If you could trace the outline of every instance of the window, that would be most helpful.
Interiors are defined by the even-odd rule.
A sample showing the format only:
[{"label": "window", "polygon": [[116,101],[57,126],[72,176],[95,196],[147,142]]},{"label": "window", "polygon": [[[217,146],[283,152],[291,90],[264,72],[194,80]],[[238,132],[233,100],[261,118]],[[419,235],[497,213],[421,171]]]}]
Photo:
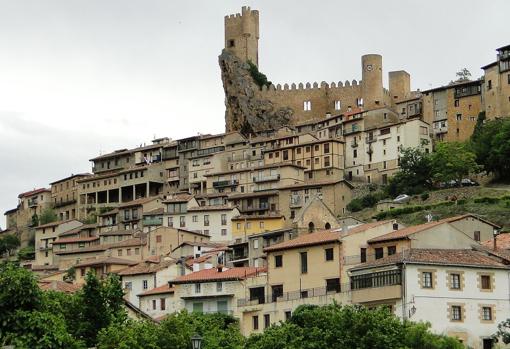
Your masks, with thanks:
[{"label": "window", "polygon": [[324,167],[329,167],[331,165],[330,162],[330,158],[329,156],[325,156],[324,159]]},{"label": "window", "polygon": [[185,227],[185,216],[180,216],[180,227]]},{"label": "window", "polygon": [[127,256],[130,256],[131,254],[131,250],[129,247],[126,251]]},{"label": "window", "polygon": [[288,160],[288,150],[284,150],[282,154],[283,158],[283,160]]},{"label": "window", "polygon": [[122,249],[120,249],[116,252],[118,252],[118,256],[122,256]]},{"label": "window", "polygon": [[308,269],[307,256],[307,252],[301,252],[300,255],[301,268],[301,272],[302,274],[306,274]]},{"label": "window", "polygon": [[227,229],[221,229],[221,236],[226,236],[227,234]]},{"label": "window", "polygon": [[[341,102],[340,100],[336,100],[334,103],[334,106],[335,110],[341,110]],[[510,81],[510,78],[509,79]]]},{"label": "window", "polygon": [[456,116],[456,120],[459,121],[463,120],[462,119],[462,114],[457,114]]},{"label": "window", "polygon": [[193,303],[193,312],[198,313],[203,313],[203,303],[201,302],[196,302],[198,303]]},{"label": "window", "polygon": [[432,277],[432,272],[422,272],[422,288],[433,288]]},{"label": "window", "polygon": [[264,328],[268,328],[270,325],[270,314],[264,314]]},{"label": "window", "polygon": [[452,305],[451,308],[451,320],[454,321],[462,321],[462,307],[458,305]]},{"label": "window", "polygon": [[275,261],[275,268],[278,268],[283,266],[283,256],[281,255],[276,255],[274,259]]},{"label": "window", "polygon": [[221,214],[221,225],[227,225],[227,215],[225,214]]},{"label": "window", "polygon": [[165,298],[161,298],[160,301],[160,308],[161,310],[165,310],[166,309],[166,305]]},{"label": "window", "polygon": [[259,241],[258,239],[254,239],[253,242],[253,249],[258,249],[259,245]]},{"label": "window", "polygon": [[193,215],[192,218],[192,222],[198,222],[198,216],[197,215]]},{"label": "window", "polygon": [[161,243],[162,241],[162,236],[160,235],[156,235],[156,243]]},{"label": "window", "polygon": [[311,105],[311,101],[309,100],[307,100],[303,102],[303,110],[306,111],[311,111],[312,107]]},{"label": "window", "polygon": [[334,252],[333,248],[329,248],[325,249],[325,259],[326,261],[330,261],[334,260]]},{"label": "window", "polygon": [[148,281],[147,280],[143,280],[143,288],[145,291],[148,287]]},{"label": "window", "polygon": [[474,231],[474,240],[480,242],[480,231]]},{"label": "window", "polygon": [[361,263],[365,263],[367,260],[366,248],[361,248],[360,251],[360,259]]},{"label": "window", "polygon": [[237,224],[236,226],[239,231],[241,228],[241,223],[237,223]]},{"label": "window", "polygon": [[221,292],[223,289],[223,283],[221,282],[217,282],[216,285],[216,290],[217,292]]},{"label": "window", "polygon": [[482,307],[482,320],[487,321],[491,321],[493,317],[492,312],[492,308],[487,306],[483,306],[485,307]]},{"label": "window", "polygon": [[291,311],[285,311],[285,321],[286,321],[290,320],[292,313]]},{"label": "window", "polygon": [[264,221],[260,221],[259,224],[259,226],[262,230],[264,227]]},{"label": "window", "polygon": [[450,283],[451,281],[450,287],[451,289],[460,290],[461,288],[461,279],[460,274],[455,273],[451,273],[453,274],[450,274]]},{"label": "window", "polygon": [[459,107],[459,101],[457,98],[454,102],[454,106],[457,107]]},{"label": "window", "polygon": [[173,227],[173,217],[168,217],[168,225],[169,227]]},{"label": "window", "polygon": [[390,134],[391,131],[390,128],[384,128],[386,129],[381,129],[380,131],[380,135],[385,135]]},{"label": "window", "polygon": [[254,315],[253,317],[252,315],[252,324],[253,330],[258,330],[259,328],[259,320],[258,322],[259,318],[258,315]]},{"label": "window", "polygon": [[492,82],[493,81],[489,80],[487,82],[487,90],[491,90],[492,88]]},{"label": "window", "polygon": [[378,248],[375,248],[375,259],[379,259],[383,258],[384,254],[383,249],[382,247]]},{"label": "window", "polygon": [[139,248],[135,248],[135,255],[139,255],[140,251],[140,249]]},{"label": "window", "polygon": [[324,151],[325,154],[330,152],[330,144],[328,143],[326,143],[323,145]]},{"label": "window", "polygon": [[332,279],[326,279],[326,291],[329,292],[340,292],[340,279],[338,278],[334,278]]},{"label": "window", "polygon": [[480,277],[481,285],[481,289],[484,290],[491,290],[491,276],[489,275],[481,275]]},{"label": "window", "polygon": [[231,39],[232,40],[228,40],[228,47],[234,47],[235,45],[235,40]]},{"label": "window", "polygon": [[387,249],[388,256],[391,255],[397,254],[396,253],[396,246],[388,246]]},{"label": "window", "polygon": [[152,306],[153,310],[156,310],[156,306],[157,308],[156,304],[156,300],[154,300],[156,299],[152,300]]},{"label": "window", "polygon": [[209,215],[204,215],[204,226],[209,226]]},{"label": "window", "polygon": [[125,289],[131,290],[132,288],[132,282],[125,282]]},{"label": "window", "polygon": [[353,158],[357,158],[357,149],[354,149],[353,152]]},{"label": "window", "polygon": [[200,293],[201,291],[201,285],[202,284],[198,283],[196,284],[195,285],[195,293]]}]

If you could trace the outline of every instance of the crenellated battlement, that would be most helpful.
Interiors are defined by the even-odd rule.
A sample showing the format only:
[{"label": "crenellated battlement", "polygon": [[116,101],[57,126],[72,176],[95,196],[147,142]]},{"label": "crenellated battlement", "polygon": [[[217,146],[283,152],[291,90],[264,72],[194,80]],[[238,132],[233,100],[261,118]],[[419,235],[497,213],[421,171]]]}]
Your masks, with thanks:
[{"label": "crenellated battlement", "polygon": [[242,7],[242,11],[241,13],[237,13],[224,16],[225,20],[238,19],[240,19],[245,16],[250,16],[252,15],[257,16],[259,15],[259,11],[257,10],[250,10],[252,9],[248,6],[244,6]]},{"label": "crenellated battlement", "polygon": [[319,83],[317,82],[310,83],[310,82],[303,83],[301,82],[297,84],[295,83],[288,84],[288,83],[283,84],[279,84],[267,86],[266,85],[262,86],[261,91],[265,92],[268,91],[295,91],[318,90],[325,90],[332,89],[341,90],[357,88],[362,85],[362,80],[358,81],[354,78],[352,81],[346,80],[345,82],[339,81],[337,83],[333,82],[329,83],[323,81]]}]

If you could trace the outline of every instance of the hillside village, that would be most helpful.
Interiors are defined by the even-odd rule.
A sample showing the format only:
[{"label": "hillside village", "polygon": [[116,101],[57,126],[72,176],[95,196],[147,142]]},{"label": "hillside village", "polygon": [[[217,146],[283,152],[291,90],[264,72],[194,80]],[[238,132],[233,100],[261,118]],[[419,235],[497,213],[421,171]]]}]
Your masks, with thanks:
[{"label": "hillside village", "polygon": [[[34,246],[33,256],[20,262],[37,275],[40,288],[72,293],[82,286],[89,270],[102,277],[113,272],[121,277],[127,307],[134,318],[149,318],[157,322],[176,311],[230,314],[239,319],[242,335],[261,332],[270,325],[288,319],[300,304],[360,304],[368,307],[385,306],[402,319],[431,322],[433,331],[454,336],[473,348],[491,348],[498,323],[510,317],[510,236],[501,222],[495,223],[473,211],[415,225],[405,224],[397,218],[376,219],[354,215],[347,209],[349,202],[368,193],[373,186],[384,187],[400,169],[401,149],[414,148],[431,154],[438,143],[464,141],[470,137],[482,112],[489,121],[510,114],[510,45],[498,48],[494,63],[483,62],[483,78],[474,81],[464,76],[455,82],[423,91],[410,89],[410,74],[404,71],[389,72],[389,89],[382,87],[382,56],[372,54],[361,57],[363,80],[332,83],[279,84],[261,83],[252,72],[258,69],[259,12],[243,6],[242,13],[225,17],[225,47],[219,59],[226,96],[225,134],[202,134],[180,139],[160,138],[132,149],[120,149],[91,158],[91,172],[64,175],[50,183],[48,188],[38,188],[19,194],[16,207],[5,213],[7,226],[0,236],[17,235],[23,247]],[[382,211],[405,206],[391,202]],[[5,254],[5,259],[15,259],[15,254]]]}]

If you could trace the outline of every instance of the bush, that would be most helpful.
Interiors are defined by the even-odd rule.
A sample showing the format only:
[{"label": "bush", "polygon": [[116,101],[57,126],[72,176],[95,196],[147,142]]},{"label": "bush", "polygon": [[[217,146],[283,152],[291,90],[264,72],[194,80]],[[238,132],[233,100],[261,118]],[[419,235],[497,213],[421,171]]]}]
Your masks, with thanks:
[{"label": "bush", "polygon": [[425,192],[424,194],[423,192],[420,196],[422,201],[426,201],[430,197],[429,193]]},{"label": "bush", "polygon": [[346,207],[350,212],[356,212],[360,211],[364,208],[362,202],[363,201],[359,198],[355,198],[357,199],[353,199]]},{"label": "bush", "polygon": [[451,206],[456,203],[452,201],[445,201],[434,204],[426,205],[416,205],[395,209],[388,211],[381,212],[374,216],[375,219],[379,221],[384,219],[397,217],[401,215],[418,212],[444,206]]},{"label": "bush", "polygon": [[268,86],[269,87],[272,83],[268,80],[266,75],[260,72],[258,68],[253,62],[249,61],[248,60],[249,70],[250,74],[254,81],[260,88],[264,86]]}]

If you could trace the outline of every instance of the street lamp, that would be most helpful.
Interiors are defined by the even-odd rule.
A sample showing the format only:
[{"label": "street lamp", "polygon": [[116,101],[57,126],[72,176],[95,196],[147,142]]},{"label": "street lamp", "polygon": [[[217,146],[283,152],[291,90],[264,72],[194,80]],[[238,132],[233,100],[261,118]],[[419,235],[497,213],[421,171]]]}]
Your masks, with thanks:
[{"label": "street lamp", "polygon": [[196,334],[191,338],[192,348],[193,349],[201,349],[202,345],[202,337],[197,334]]}]

